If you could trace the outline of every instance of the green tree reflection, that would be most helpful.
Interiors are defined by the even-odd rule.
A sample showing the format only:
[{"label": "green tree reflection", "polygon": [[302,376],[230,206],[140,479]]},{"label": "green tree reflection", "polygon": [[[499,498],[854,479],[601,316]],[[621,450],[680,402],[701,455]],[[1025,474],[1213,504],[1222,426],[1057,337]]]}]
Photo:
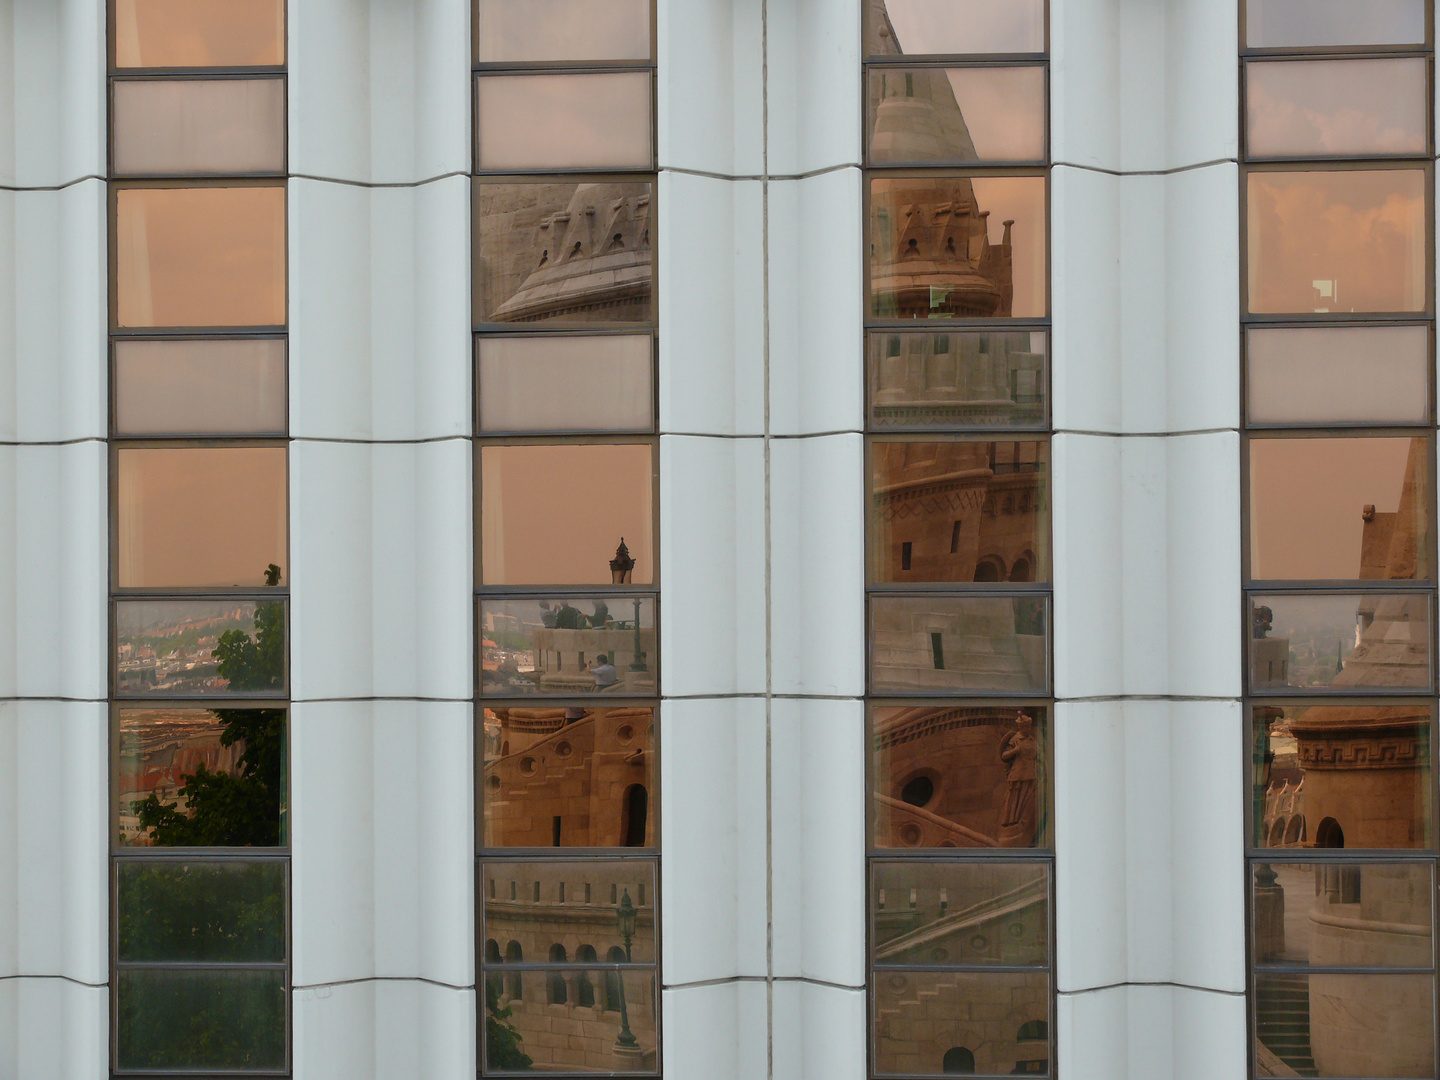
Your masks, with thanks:
[{"label": "green tree reflection", "polygon": [[514,1025],[508,1022],[514,1010],[508,1005],[501,1007],[499,1000],[500,988],[498,980],[486,979],[485,986],[487,1011],[484,1053],[488,1069],[498,1071],[516,1071],[529,1069],[534,1060],[521,1049],[522,1035]]},{"label": "green tree reflection", "polygon": [[[194,773],[185,774],[179,792],[185,806],[161,801],[155,792],[131,806],[155,846],[274,846],[281,843],[285,748],[285,709],[211,709],[224,726],[219,740],[225,748],[241,742],[243,748],[234,774],[198,766]],[[272,692],[285,684],[285,615],[283,602],[268,601],[256,604],[254,637],[242,629],[224,631],[211,655],[217,659],[217,673],[227,680],[231,692],[260,691]],[[271,563],[266,570],[266,586],[278,585],[282,569]]]}]

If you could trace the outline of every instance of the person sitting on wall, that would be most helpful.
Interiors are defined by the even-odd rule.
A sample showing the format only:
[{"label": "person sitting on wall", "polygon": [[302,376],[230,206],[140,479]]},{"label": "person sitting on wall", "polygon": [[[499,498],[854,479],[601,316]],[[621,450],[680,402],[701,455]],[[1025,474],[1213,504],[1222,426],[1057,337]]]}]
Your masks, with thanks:
[{"label": "person sitting on wall", "polygon": [[588,669],[595,679],[597,690],[604,690],[618,683],[618,671],[610,662],[607,654],[601,654],[589,665]]}]

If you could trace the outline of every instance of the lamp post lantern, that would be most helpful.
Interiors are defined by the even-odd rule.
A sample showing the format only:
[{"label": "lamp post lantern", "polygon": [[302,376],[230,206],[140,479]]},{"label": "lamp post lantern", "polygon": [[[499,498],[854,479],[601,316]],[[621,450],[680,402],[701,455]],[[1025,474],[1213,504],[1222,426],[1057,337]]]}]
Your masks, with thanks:
[{"label": "lamp post lantern", "polygon": [[[627,887],[623,892],[617,910],[617,929],[624,943],[626,964],[631,962],[631,945],[636,926],[637,911],[629,896]],[[616,1048],[628,1051],[638,1049],[638,1041],[629,1026],[627,1002],[622,972],[617,974],[617,978],[622,1026],[616,1042]]]},{"label": "lamp post lantern", "polygon": [[612,575],[612,585],[631,584],[635,560],[630,555],[627,546],[622,536],[614,557],[609,562]]}]

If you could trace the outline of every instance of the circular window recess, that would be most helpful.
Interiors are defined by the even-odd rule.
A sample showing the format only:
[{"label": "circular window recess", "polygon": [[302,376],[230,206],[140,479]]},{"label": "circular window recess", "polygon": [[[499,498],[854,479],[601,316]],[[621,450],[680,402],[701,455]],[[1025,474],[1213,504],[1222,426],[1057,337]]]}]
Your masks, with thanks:
[{"label": "circular window recess", "polygon": [[892,993],[897,994],[902,994],[909,988],[909,981],[905,976],[896,974],[890,977],[888,981],[889,987]]},{"label": "circular window recess", "polygon": [[945,963],[949,958],[949,954],[948,950],[942,947],[936,947],[931,950],[930,958],[932,963]]},{"label": "circular window recess", "polygon": [[921,831],[918,825],[911,823],[906,823],[899,830],[899,838],[906,846],[915,846],[919,844],[921,839]]},{"label": "circular window recess", "polygon": [[554,749],[557,756],[561,758],[568,758],[573,752],[573,746],[567,741],[561,741],[556,744]]},{"label": "circular window recess", "polygon": [[501,786],[501,782],[498,776],[493,775],[488,777],[486,783],[490,791],[494,792],[498,792]]},{"label": "circular window recess", "polygon": [[924,807],[933,799],[935,791],[934,781],[929,775],[919,774],[908,780],[901,789],[900,798],[906,803],[919,807]]},{"label": "circular window recess", "polygon": [[624,724],[617,728],[615,732],[615,737],[618,743],[625,745],[629,744],[634,738],[634,730],[630,725]]},{"label": "circular window recess", "polygon": [[538,770],[538,766],[535,758],[527,756],[521,759],[519,766],[522,775],[529,776],[534,776]]},{"label": "circular window recess", "polygon": [[976,934],[971,938],[969,943],[972,950],[978,952],[982,952],[988,949],[989,945],[988,939],[984,935]]},{"label": "circular window recess", "polygon": [[1026,929],[1023,923],[1015,922],[1008,925],[1008,931],[1011,937],[1016,940],[1022,939],[1026,934]]}]

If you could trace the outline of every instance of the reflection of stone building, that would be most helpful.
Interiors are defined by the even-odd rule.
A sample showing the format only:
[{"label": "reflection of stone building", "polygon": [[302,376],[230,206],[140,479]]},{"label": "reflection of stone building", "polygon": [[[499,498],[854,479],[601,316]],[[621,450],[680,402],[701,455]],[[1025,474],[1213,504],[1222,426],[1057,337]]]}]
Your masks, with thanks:
[{"label": "reflection of stone building", "polygon": [[1044,418],[1045,355],[1043,333],[1037,331],[941,333],[898,332],[870,334],[868,372],[871,421],[874,426],[975,426],[1038,425]]},{"label": "reflection of stone building", "polygon": [[[1297,831],[1292,813],[1281,842],[1322,849],[1408,849],[1427,845],[1424,824],[1430,815],[1430,701],[1422,700],[1371,705],[1315,706],[1288,721],[1304,791]],[[1257,981],[1257,1025],[1265,1058],[1280,1061],[1259,1075],[1287,1075],[1282,1069],[1314,1067],[1328,1077],[1372,1073],[1377,1033],[1385,1033],[1385,1069],[1390,1075],[1431,1076],[1435,1069],[1434,1002],[1410,980],[1390,977],[1357,981],[1355,976],[1316,974],[1308,980],[1271,975]],[[1279,928],[1288,903],[1306,914],[1304,964],[1403,966],[1417,936],[1430,937],[1434,896],[1427,869],[1422,888],[1410,868],[1393,865],[1315,867],[1313,878],[1266,883],[1273,871],[1257,869],[1256,924]],[[1429,615],[1423,598],[1364,599],[1358,609],[1355,645],[1330,687],[1423,687],[1428,681]],[[1413,579],[1426,540],[1417,530],[1420,485],[1425,483],[1424,442],[1413,441],[1398,512],[1386,515],[1364,507],[1360,579]],[[1279,822],[1267,812],[1281,803],[1293,780],[1272,770],[1265,800],[1270,834]],[[1273,929],[1257,938],[1257,960],[1276,959],[1285,948],[1284,935]],[[1288,1041],[1277,1015],[1288,1007],[1303,1021],[1307,1038]]]},{"label": "reflection of stone building", "polygon": [[[989,241],[988,212],[980,207],[970,179],[963,177],[878,181],[873,185],[869,243],[873,315],[902,318],[1010,316],[1013,301],[1011,221],[1004,222],[1002,242],[995,246]],[[943,68],[894,72],[870,80],[869,92],[876,119],[869,139],[874,157],[892,161],[975,160],[975,146]],[[882,6],[875,12],[884,28],[881,36],[894,56],[901,52]]]},{"label": "reflection of stone building", "polygon": [[[1045,968],[1050,947],[1047,874],[1035,865],[993,862],[978,864],[894,862],[876,865],[872,882],[876,1071],[888,1074],[974,1073],[983,1075],[1042,1074],[1048,1071],[1049,976]],[[912,965],[962,965],[1034,966],[1029,971],[915,970]]]},{"label": "reflection of stone building", "polygon": [[163,712],[124,710],[121,714],[120,753],[121,766],[117,776],[116,806],[118,835],[123,843],[148,847],[150,837],[140,827],[131,805],[155,793],[161,803],[172,804],[184,812],[185,800],[178,791],[201,765],[213,772],[238,773],[239,759],[245,748],[243,741],[222,747],[220,740],[225,727],[209,711]]},{"label": "reflection of stone building", "polygon": [[1045,828],[1044,731],[1035,724],[1025,733],[1018,731],[1014,706],[876,707],[873,714],[872,747],[883,763],[874,776],[875,844],[881,847],[1022,847],[1036,843]]},{"label": "reflection of stone building", "polygon": [[533,847],[570,846],[634,847],[654,844],[654,830],[649,803],[653,782],[654,714],[650,707],[571,710],[561,707],[541,708],[493,708],[485,710],[483,822],[485,846]]},{"label": "reflection of stone building", "polygon": [[589,322],[642,322],[653,318],[653,203],[649,181],[570,184],[477,184],[476,190],[483,235],[476,283],[488,321],[518,323],[548,321]]},{"label": "reflection of stone building", "polygon": [[894,582],[978,581],[983,582],[1030,582],[1045,574],[1044,551],[1036,551],[1049,532],[1044,442],[907,441],[871,444],[874,575],[878,580]]},{"label": "reflection of stone building", "polygon": [[[631,959],[638,964],[653,964],[655,936],[653,862],[623,864],[602,862],[485,864],[482,880],[485,978],[487,989],[496,991],[500,1008],[512,1010],[505,1022],[520,1034],[520,1049],[533,1060],[534,1071],[653,1071],[656,1063],[656,989],[654,969],[604,968],[626,962],[625,942],[619,935],[617,913],[626,896],[636,909],[635,934],[631,944]],[[504,970],[504,964],[537,963],[595,964],[555,971]],[[621,993],[629,1028],[637,1044],[632,1048],[617,1044],[622,1032]]]},{"label": "reflection of stone building", "polygon": [[1030,597],[936,597],[871,598],[871,650],[872,690],[879,692],[1043,692],[1047,660],[1044,600]]},{"label": "reflection of stone building", "polygon": [[[596,679],[587,666],[602,654],[615,666],[619,681],[600,692],[654,697],[656,690],[656,676],[649,659],[656,655],[654,627],[641,627],[638,633],[632,628],[624,628],[618,624],[608,624],[602,628],[563,629],[559,628],[539,628],[534,631],[535,661],[540,688],[546,693],[555,694],[596,692]],[[644,669],[636,670],[637,661]]]}]

